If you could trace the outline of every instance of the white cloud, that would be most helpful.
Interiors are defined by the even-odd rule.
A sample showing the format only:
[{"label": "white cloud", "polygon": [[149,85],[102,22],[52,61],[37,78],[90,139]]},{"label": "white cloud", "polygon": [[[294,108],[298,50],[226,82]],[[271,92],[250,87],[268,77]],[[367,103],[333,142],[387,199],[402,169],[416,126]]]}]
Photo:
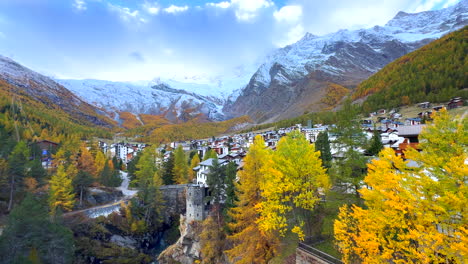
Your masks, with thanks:
[{"label": "white cloud", "polygon": [[225,9],[230,7],[231,5],[231,3],[226,1],[222,1],[224,2],[214,3],[208,3],[205,5],[213,7],[221,8]]},{"label": "white cloud", "polygon": [[86,2],[83,0],[75,0],[73,4],[73,7],[80,11],[83,11],[87,9]]},{"label": "white cloud", "polygon": [[274,18],[279,22],[288,22],[293,23],[299,21],[302,17],[302,7],[299,5],[287,5],[278,10],[273,13]]},{"label": "white cloud", "polygon": [[136,19],[136,21],[142,22],[146,21],[138,16],[140,14],[138,10],[132,10],[126,7],[122,7],[117,5],[115,5],[108,3],[108,6],[110,10],[119,14],[120,18],[125,21],[128,21]]},{"label": "white cloud", "polygon": [[422,2],[419,6],[418,5],[414,11],[415,12],[420,12],[430,10],[434,8],[436,6],[442,2],[444,2],[444,0],[428,0],[423,3]]},{"label": "white cloud", "polygon": [[295,26],[294,26],[288,30],[286,34],[284,34],[275,41],[274,44],[278,47],[284,47],[284,46],[292,44],[298,41],[304,36],[306,32],[303,26],[299,24]]},{"label": "white cloud", "polygon": [[235,7],[236,8],[235,15],[236,13],[236,18],[241,21],[250,21],[258,16],[257,15],[257,14],[260,9],[267,8],[275,5],[274,4],[271,0],[231,0],[231,5]]},{"label": "white cloud", "polygon": [[173,14],[183,12],[188,10],[190,8],[186,5],[184,6],[180,6],[172,5],[168,7],[163,10],[167,13],[171,13]]},{"label": "white cloud", "polygon": [[143,5],[143,9],[148,13],[152,15],[156,15],[160,12],[160,8],[158,4],[157,3],[153,3],[145,2]]},{"label": "white cloud", "polygon": [[446,8],[457,3],[459,1],[457,0],[449,0],[444,4],[443,8]]}]

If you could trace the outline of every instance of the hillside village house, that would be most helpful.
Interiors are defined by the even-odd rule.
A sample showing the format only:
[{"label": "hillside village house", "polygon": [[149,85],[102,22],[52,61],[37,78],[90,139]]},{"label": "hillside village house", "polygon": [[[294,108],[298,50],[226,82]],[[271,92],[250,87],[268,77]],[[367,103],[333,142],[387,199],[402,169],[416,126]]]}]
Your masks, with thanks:
[{"label": "hillside village house", "polygon": [[[196,184],[207,187],[206,181],[207,179],[207,176],[210,172],[210,168],[212,167],[214,159],[210,158],[202,162],[197,166],[193,169],[196,173]],[[227,165],[228,161],[223,159],[218,159],[218,163],[222,166]]]}]

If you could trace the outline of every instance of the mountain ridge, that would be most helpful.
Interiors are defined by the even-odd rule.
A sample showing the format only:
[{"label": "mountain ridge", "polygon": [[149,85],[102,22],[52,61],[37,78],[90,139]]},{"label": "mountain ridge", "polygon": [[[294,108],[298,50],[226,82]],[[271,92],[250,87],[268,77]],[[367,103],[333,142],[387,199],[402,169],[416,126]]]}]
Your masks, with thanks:
[{"label": "mountain ridge", "polygon": [[384,26],[376,26],[367,29],[349,30],[342,30],[322,36],[318,36],[308,33],[299,41],[276,51],[267,58],[266,62],[262,64],[235,101],[225,105],[223,109],[227,117],[248,114],[257,122],[269,122],[299,115],[306,111],[317,111],[323,108],[320,100],[328,83],[334,83],[349,88],[353,88],[386,65],[398,58],[446,34],[462,27],[468,24],[468,1],[464,0],[453,6],[439,10],[416,13],[399,13]]}]

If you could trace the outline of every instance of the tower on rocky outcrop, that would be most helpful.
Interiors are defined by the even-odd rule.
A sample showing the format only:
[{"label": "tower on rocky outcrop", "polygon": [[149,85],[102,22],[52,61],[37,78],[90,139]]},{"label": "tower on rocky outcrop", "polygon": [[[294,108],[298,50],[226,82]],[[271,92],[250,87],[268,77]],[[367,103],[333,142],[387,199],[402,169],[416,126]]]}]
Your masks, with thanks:
[{"label": "tower on rocky outcrop", "polygon": [[186,186],[186,222],[189,223],[194,220],[199,221],[204,220],[206,215],[205,211],[206,207],[205,205],[206,187],[194,184],[191,184]]}]

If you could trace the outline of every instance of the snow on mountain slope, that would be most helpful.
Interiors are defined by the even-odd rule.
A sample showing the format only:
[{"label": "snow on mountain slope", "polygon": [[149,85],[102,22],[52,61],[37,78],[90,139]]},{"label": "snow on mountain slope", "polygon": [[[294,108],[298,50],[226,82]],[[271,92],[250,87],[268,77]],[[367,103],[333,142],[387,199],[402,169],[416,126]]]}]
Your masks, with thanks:
[{"label": "snow on mountain slope", "polygon": [[71,90],[85,100],[97,106],[117,113],[121,111],[130,112],[137,114],[143,113],[148,114],[162,114],[171,120],[175,120],[179,119],[188,112],[193,116],[200,114],[205,114],[210,120],[223,120],[224,116],[222,112],[222,108],[233,92],[240,87],[247,84],[252,74],[258,65],[242,68],[228,75],[211,77],[209,76],[195,76],[185,77],[175,76],[172,78],[156,78],[151,81],[121,82],[117,82],[98,80],[85,80],[57,79],[56,81]]},{"label": "snow on mountain slope", "polygon": [[240,93],[237,99],[227,103],[223,110],[228,117],[232,117],[247,114],[251,116],[254,120],[262,122],[299,115],[306,111],[320,110],[319,101],[324,94],[322,90],[331,82],[349,87],[353,87],[392,61],[448,33],[468,25],[468,0],[464,0],[451,7],[439,10],[411,14],[400,12],[384,26],[376,26],[367,29],[351,30],[342,30],[322,36],[318,36],[308,33],[300,40],[293,44],[277,50],[268,56],[252,77],[249,83]]},{"label": "snow on mountain slope", "polygon": [[64,80],[58,79],[57,81],[84,99],[92,104],[117,113],[122,111],[131,112],[135,114],[143,113],[147,114],[166,115],[169,119],[174,120],[181,116],[184,111],[190,111],[192,115],[200,114],[204,114],[209,118],[213,120],[222,120],[224,117],[221,110],[225,101],[222,90],[213,85],[186,83],[171,81],[164,82],[160,79],[146,82],[116,82],[97,80]]}]

